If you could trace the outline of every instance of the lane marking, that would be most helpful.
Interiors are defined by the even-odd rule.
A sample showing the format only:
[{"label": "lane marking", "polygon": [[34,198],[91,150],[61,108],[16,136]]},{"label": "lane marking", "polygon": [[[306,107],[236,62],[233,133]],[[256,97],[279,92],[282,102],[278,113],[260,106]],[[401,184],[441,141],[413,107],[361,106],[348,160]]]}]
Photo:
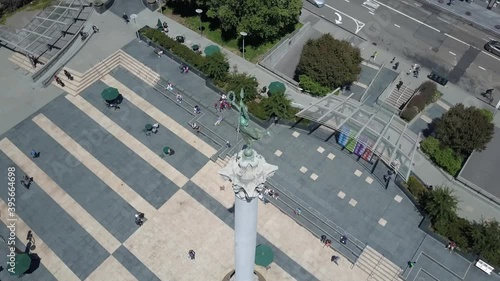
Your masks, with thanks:
[{"label": "lane marking", "polygon": [[454,56],[456,56],[456,54],[450,51],[448,52]]},{"label": "lane marking", "polygon": [[483,40],[487,42],[491,41],[485,38],[480,38]]},{"label": "lane marking", "polygon": [[485,70],[487,70],[483,67],[479,66],[480,69]]},{"label": "lane marking", "polygon": [[325,6],[339,13],[340,14],[344,15],[344,16],[349,18],[353,20],[354,21],[356,25],[356,29],[355,34],[357,34],[365,25],[366,24],[362,22],[349,15],[348,15],[341,11],[336,9],[331,6],[327,4],[325,4]]},{"label": "lane marking", "polygon": [[400,26],[396,24],[393,25],[396,26],[398,28],[400,28]]},{"label": "lane marking", "polygon": [[348,0],[344,0],[348,3],[351,1]]},{"label": "lane marking", "polygon": [[470,47],[470,44],[467,43],[461,40],[446,33],[444,33],[444,35],[461,43],[465,45]]},{"label": "lane marking", "polygon": [[400,1],[403,3],[407,5],[411,5],[405,1]]},{"label": "lane marking", "polygon": [[412,17],[401,12],[387,5],[377,1],[374,0],[372,1],[387,8],[408,18],[413,20],[418,23],[431,29],[437,32],[440,32],[440,30],[429,25]]},{"label": "lane marking", "polygon": [[374,15],[375,15],[375,13],[371,11],[370,10],[369,14]]},{"label": "lane marking", "polygon": [[485,51],[482,51],[482,53],[483,53],[499,61],[500,61],[500,58],[497,57]]}]

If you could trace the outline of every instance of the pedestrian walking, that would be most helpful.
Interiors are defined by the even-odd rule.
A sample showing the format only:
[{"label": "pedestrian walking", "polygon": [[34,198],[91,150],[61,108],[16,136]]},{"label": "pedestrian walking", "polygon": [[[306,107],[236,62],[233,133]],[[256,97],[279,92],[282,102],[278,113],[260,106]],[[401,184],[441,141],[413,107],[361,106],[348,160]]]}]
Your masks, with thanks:
[{"label": "pedestrian walking", "polygon": [[277,192],[273,192],[273,193],[272,197],[276,200],[278,200],[279,196],[279,193]]},{"label": "pedestrian walking", "polygon": [[166,89],[167,90],[172,91],[173,89],[173,85],[170,83],[168,83]]},{"label": "pedestrian walking", "polygon": [[23,179],[19,182],[26,188],[29,189],[30,185],[33,181],[33,177],[29,177],[28,175],[24,175]]},{"label": "pedestrian walking", "polygon": [[64,74],[69,80],[73,80],[74,78],[67,70],[63,70]]},{"label": "pedestrian walking", "polygon": [[62,87],[66,86],[65,85],[60,78],[56,75],[55,74],[54,78],[57,84],[61,86]]},{"label": "pedestrian walking", "polygon": [[92,28],[94,32],[95,33],[99,33],[99,28],[95,25],[93,25]]},{"label": "pedestrian walking", "polygon": [[192,123],[191,125],[192,129],[196,130],[198,134],[199,132],[200,134],[200,126],[196,123]]},{"label": "pedestrian walking", "polygon": [[379,52],[374,52],[370,58],[370,60],[375,60],[378,53]]},{"label": "pedestrian walking", "polygon": [[327,236],[323,234],[323,235],[320,236],[320,241],[321,243],[325,243],[325,242],[327,238]]},{"label": "pedestrian walking", "polygon": [[30,153],[33,159],[34,158],[38,158],[40,156],[40,152],[35,151],[37,150],[32,149],[32,151]]},{"label": "pedestrian walking", "polygon": [[392,57],[394,58],[390,61],[391,65],[395,60],[396,57]]},{"label": "pedestrian walking", "polygon": [[393,171],[389,170],[388,170],[386,175],[383,176],[384,180],[387,182],[391,180],[392,176],[394,173]]},{"label": "pedestrian walking", "polygon": [[123,13],[122,17],[126,24],[130,23],[129,22],[129,18],[127,14],[125,13]]},{"label": "pedestrian walking", "polygon": [[418,262],[414,261],[408,261],[408,263],[407,263],[409,268],[415,267],[413,266]]},{"label": "pedestrian walking", "polygon": [[340,257],[335,255],[334,254],[331,258],[331,262],[333,262],[338,265],[339,265],[338,262],[340,261]]},{"label": "pedestrian walking", "polygon": [[196,254],[194,250],[189,250],[188,255],[191,260],[195,260]]},{"label": "pedestrian walking", "polygon": [[142,226],[145,220],[145,216],[144,213],[138,212],[135,215],[135,222],[138,226]]},{"label": "pedestrian walking", "polygon": [[229,141],[226,141],[226,144],[227,148],[231,148],[231,145]]},{"label": "pedestrian walking", "polygon": [[180,105],[182,102],[183,98],[181,94],[177,94],[176,96],[176,100]]},{"label": "pedestrian walking", "polygon": [[396,86],[397,90],[399,91],[401,88],[403,84],[402,80],[401,82],[400,80]]},{"label": "pedestrian walking", "polygon": [[396,62],[393,67],[393,70],[397,70],[399,66],[399,62]]},{"label": "pedestrian walking", "polygon": [[301,209],[297,207],[294,211],[295,215],[300,216],[301,214]]}]

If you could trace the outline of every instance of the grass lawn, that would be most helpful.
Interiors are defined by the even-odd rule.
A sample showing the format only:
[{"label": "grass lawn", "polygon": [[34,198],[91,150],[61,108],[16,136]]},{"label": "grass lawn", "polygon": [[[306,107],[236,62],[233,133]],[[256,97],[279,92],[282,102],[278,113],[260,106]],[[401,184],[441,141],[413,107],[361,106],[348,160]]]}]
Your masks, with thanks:
[{"label": "grass lawn", "polygon": [[[221,29],[210,29],[210,24],[207,22],[202,22],[203,31],[203,35],[212,41],[222,46],[232,52],[241,56],[242,56],[241,48],[242,48],[241,44],[237,38],[226,41],[222,39],[221,33]],[[256,63],[267,52],[276,44],[280,41],[278,40],[274,42],[267,43],[256,48],[253,46],[245,46],[245,59],[252,62]],[[199,31],[200,22],[199,17],[195,16],[189,17],[183,17],[179,15],[173,13],[171,8],[165,7],[163,13],[167,16],[185,26],[195,31]],[[301,28],[302,24],[298,23],[297,28]]]},{"label": "grass lawn", "polygon": [[34,1],[12,12],[5,13],[0,19],[0,24],[5,24],[6,20],[10,17],[16,14],[17,12],[24,11],[24,10],[29,11],[42,10],[50,6],[54,3],[55,0],[34,0]]}]

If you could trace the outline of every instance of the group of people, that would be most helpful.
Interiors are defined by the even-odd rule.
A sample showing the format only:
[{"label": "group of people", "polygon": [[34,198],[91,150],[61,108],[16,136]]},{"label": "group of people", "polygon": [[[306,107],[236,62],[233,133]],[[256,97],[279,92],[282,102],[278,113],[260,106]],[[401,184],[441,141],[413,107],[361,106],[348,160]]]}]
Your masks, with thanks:
[{"label": "group of people", "polygon": [[231,104],[227,101],[227,97],[224,93],[220,98],[218,102],[216,102],[214,106],[216,111],[222,112],[225,109],[231,109]]},{"label": "group of people", "polygon": [[406,74],[409,75],[412,73],[415,78],[418,78],[420,69],[420,66],[417,64],[412,64],[411,68],[408,70]]}]

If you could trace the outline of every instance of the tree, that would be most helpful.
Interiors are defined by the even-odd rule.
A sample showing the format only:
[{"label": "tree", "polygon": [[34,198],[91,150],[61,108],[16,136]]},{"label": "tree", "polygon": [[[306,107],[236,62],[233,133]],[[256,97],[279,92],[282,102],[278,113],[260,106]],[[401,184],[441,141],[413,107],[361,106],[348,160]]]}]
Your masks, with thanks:
[{"label": "tree", "polygon": [[242,73],[234,72],[229,75],[227,79],[227,83],[225,88],[226,92],[233,91],[238,97],[242,87],[245,93],[244,102],[249,102],[253,100],[257,97],[258,93],[257,89],[258,83],[255,77],[248,76],[246,73]]},{"label": "tree", "polygon": [[485,259],[494,264],[499,265],[500,263],[500,225],[496,220],[490,221],[474,222],[470,230],[469,235],[472,243],[472,251],[480,255]]},{"label": "tree", "polygon": [[259,0],[248,0],[244,1],[234,0],[192,0],[188,2],[192,2],[207,10],[206,16],[219,22],[221,28],[226,34],[237,35],[240,31],[244,31],[248,33],[248,43],[251,43],[253,39],[260,41],[271,41],[278,38],[294,29],[298,21],[302,7],[302,0],[277,0],[273,1]]},{"label": "tree", "polygon": [[289,120],[293,118],[297,111],[292,105],[291,100],[283,93],[277,93],[272,95],[268,98],[262,100],[261,105],[264,109],[268,116],[275,116],[281,119]]},{"label": "tree", "polygon": [[433,224],[446,223],[452,222],[456,219],[456,215],[458,200],[451,190],[447,187],[442,186],[437,188],[430,192],[425,193],[425,195],[422,199],[422,205],[425,211],[429,216]]},{"label": "tree", "polygon": [[482,110],[475,107],[466,107],[462,104],[459,104],[453,107],[440,118],[436,120],[435,127],[435,131],[436,137],[440,140],[442,144],[451,148],[455,151],[464,155],[469,155],[474,149],[481,150],[485,149],[488,142],[492,139],[494,132],[494,126],[488,117]]},{"label": "tree", "polygon": [[316,40],[309,40],[303,48],[299,62],[296,71],[296,76],[307,75],[313,80],[321,85],[332,89],[349,84],[357,79],[357,75],[362,71],[360,66],[361,60],[360,51],[358,48],[351,46],[349,42],[345,41],[341,41],[334,38],[329,34],[325,34]]},{"label": "tree", "polygon": [[224,81],[228,74],[229,68],[229,64],[225,56],[221,53],[217,53],[206,58],[204,63],[201,67],[201,70],[208,76],[213,79],[217,81]]}]

